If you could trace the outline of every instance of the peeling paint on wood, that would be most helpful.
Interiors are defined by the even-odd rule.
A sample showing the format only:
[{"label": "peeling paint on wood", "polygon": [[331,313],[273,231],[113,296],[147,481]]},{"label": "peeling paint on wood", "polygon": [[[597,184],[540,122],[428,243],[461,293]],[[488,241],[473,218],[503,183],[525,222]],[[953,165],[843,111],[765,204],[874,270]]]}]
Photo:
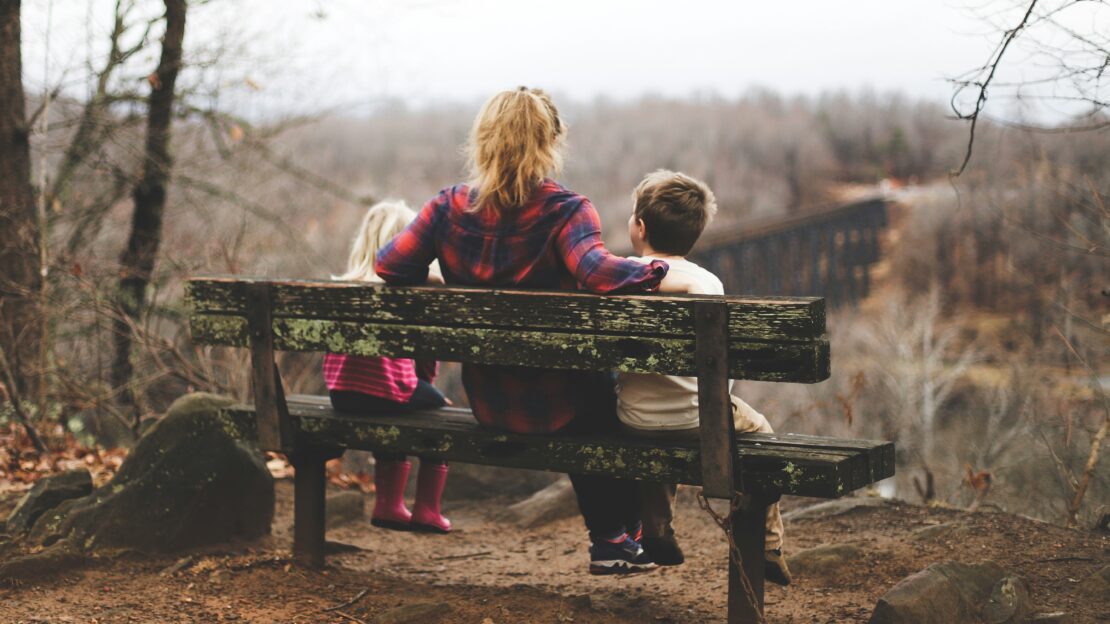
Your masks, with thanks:
[{"label": "peeling paint on wood", "polygon": [[[695,375],[693,338],[642,337],[479,328],[398,325],[367,322],[283,318],[273,320],[274,344],[276,350],[312,352],[320,351],[374,356],[434,358],[438,360],[562,369],[608,370],[684,375]],[[829,346],[826,338],[807,342],[766,342],[731,340],[729,344],[730,374],[733,379],[810,383],[822,381],[829,376]],[[199,344],[245,347],[249,344],[246,320],[241,317],[203,314],[194,314],[190,320],[192,339]]]},{"label": "peeling paint on wood", "polygon": [[[707,297],[688,295],[629,295],[603,296],[577,292],[507,290],[427,286],[407,287],[331,281],[267,280],[237,277],[191,278],[187,285],[187,301],[193,312],[244,316],[247,308],[247,284],[263,282],[273,285],[273,317],[368,321],[414,325],[443,325],[530,330],[552,330],[651,336],[693,336],[693,303]],[[747,340],[804,341],[821,338],[826,333],[825,300],[809,297],[728,297],[730,335]]]}]

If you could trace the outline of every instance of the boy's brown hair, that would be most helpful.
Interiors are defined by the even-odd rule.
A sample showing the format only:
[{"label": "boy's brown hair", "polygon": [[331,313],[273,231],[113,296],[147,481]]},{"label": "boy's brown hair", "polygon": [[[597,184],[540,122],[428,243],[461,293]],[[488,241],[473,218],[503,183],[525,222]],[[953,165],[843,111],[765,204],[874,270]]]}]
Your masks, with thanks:
[{"label": "boy's brown hair", "polygon": [[673,255],[684,256],[690,251],[706,226],[716,213],[717,206],[714,194],[704,182],[682,173],[661,169],[646,175],[633,192],[634,216],[644,222],[646,242],[656,251]]}]

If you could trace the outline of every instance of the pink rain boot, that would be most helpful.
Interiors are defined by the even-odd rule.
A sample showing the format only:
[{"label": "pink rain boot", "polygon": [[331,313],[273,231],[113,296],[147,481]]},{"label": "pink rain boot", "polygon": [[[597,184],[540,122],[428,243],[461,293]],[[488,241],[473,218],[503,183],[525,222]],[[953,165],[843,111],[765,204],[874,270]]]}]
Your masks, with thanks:
[{"label": "pink rain boot", "polygon": [[421,460],[417,479],[416,500],[413,510],[411,524],[412,530],[437,533],[447,533],[451,531],[451,522],[440,514],[440,499],[443,493],[448,473],[448,466],[444,464],[435,464]]},{"label": "pink rain boot", "polygon": [[413,516],[404,504],[404,491],[411,468],[411,463],[407,460],[393,460],[377,461],[375,467],[375,501],[371,521],[372,526],[390,529],[407,531],[412,529],[410,522]]}]

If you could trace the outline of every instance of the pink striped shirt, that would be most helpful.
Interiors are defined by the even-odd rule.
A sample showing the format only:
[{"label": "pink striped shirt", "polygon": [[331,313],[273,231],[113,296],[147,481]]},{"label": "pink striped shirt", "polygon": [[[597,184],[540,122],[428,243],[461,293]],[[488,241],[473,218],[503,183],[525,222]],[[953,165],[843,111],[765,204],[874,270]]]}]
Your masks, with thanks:
[{"label": "pink striped shirt", "polygon": [[323,367],[326,385],[329,390],[358,392],[403,404],[409,402],[416,388],[419,378],[431,383],[436,373],[437,363],[433,361],[428,362],[402,358],[372,357],[330,353],[325,355]]}]

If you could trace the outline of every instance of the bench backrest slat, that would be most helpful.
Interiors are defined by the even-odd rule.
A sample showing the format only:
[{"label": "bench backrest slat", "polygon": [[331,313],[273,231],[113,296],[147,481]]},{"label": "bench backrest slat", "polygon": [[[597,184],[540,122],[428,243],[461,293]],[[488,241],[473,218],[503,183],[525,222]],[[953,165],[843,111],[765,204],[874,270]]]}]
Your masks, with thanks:
[{"label": "bench backrest slat", "polygon": [[[194,278],[187,284],[193,340],[200,344],[248,347],[247,311],[250,307],[249,284],[269,283],[275,350],[316,351],[553,368],[695,375],[694,301],[718,298],[682,296],[602,296],[580,293],[425,287],[402,287],[322,281],[274,281],[237,278]],[[829,359],[823,300],[812,298],[753,298],[725,297],[729,313],[729,369],[732,378],[816,383],[828,377]]]}]

